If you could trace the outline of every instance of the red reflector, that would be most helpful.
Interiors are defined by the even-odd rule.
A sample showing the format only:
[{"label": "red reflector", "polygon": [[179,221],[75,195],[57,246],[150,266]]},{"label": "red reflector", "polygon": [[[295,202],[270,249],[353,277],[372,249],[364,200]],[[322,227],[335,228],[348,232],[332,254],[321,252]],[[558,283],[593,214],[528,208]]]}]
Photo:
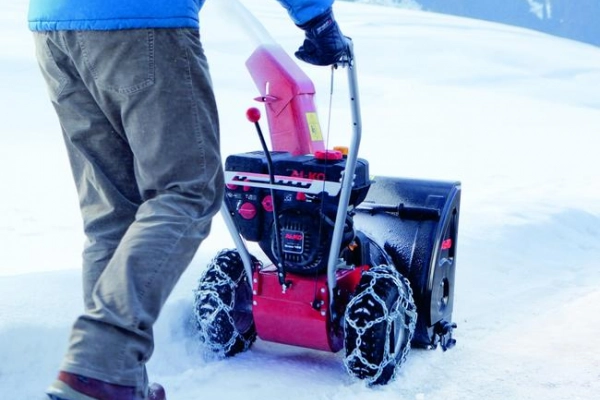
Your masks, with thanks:
[{"label": "red reflector", "polygon": [[442,242],[441,247],[442,250],[447,250],[451,248],[452,246],[452,239],[446,239]]}]

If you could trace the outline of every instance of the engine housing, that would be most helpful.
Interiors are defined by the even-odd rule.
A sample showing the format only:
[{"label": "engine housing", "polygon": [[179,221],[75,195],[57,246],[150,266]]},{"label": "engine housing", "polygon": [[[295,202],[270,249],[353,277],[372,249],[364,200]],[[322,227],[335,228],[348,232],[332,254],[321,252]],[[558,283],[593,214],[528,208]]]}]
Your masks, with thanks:
[{"label": "engine housing", "polygon": [[[286,152],[271,152],[273,183],[270,179],[266,155],[261,151],[230,155],[226,160],[226,189],[225,202],[242,236],[248,241],[257,242],[269,259],[277,265],[281,260],[285,271],[301,274],[309,274],[323,271],[326,266],[340,194],[342,177],[346,164],[346,158],[335,152],[296,156]],[[367,160],[359,159],[356,166],[352,192],[349,203],[350,210],[363,201],[371,184]],[[342,247],[350,242],[354,236],[352,218],[348,215],[346,219]]]}]

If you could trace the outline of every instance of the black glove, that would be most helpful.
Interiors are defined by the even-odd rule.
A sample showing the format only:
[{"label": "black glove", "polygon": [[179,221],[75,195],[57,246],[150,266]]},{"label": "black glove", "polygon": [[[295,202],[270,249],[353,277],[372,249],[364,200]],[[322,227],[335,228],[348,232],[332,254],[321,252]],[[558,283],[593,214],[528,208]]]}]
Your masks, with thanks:
[{"label": "black glove", "polygon": [[331,8],[322,14],[316,17],[304,24],[298,26],[305,31],[305,41],[295,54],[297,58],[310,64],[323,66],[335,64],[348,54],[348,44],[349,38],[344,37],[336,21],[335,21]]}]

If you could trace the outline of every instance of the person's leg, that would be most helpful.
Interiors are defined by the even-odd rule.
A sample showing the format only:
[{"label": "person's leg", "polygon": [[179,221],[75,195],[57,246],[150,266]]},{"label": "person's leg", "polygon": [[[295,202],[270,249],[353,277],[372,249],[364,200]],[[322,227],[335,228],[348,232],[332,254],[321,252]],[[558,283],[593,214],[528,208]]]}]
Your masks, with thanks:
[{"label": "person's leg", "polygon": [[73,176],[78,193],[86,240],[84,248],[82,269],[84,302],[86,309],[93,307],[91,294],[96,282],[111,258],[125,232],[133,221],[138,208],[142,201],[136,183],[133,166],[133,155],[125,136],[116,130],[90,93],[69,54],[69,50],[61,32],[49,32],[34,34],[38,60],[43,74],[48,84],[48,91],[60,121]]},{"label": "person's leg", "polygon": [[[65,32],[65,42],[83,80],[119,137],[124,138],[132,150],[133,157],[125,160],[114,154],[98,154],[117,168],[129,169],[128,163],[132,163],[138,192],[143,200],[133,220],[92,290],[91,306],[74,324],[69,350],[62,365],[64,371],[91,377],[120,385],[135,386],[142,390],[145,384],[145,364],[153,350],[152,326],[169,294],[194,255],[200,242],[209,234],[211,218],[219,209],[223,191],[223,180],[219,150],[218,124],[216,108],[206,62],[197,33],[191,30],[139,30],[104,32]],[[103,179],[96,180],[94,168],[87,162],[88,185],[99,185],[96,191],[103,194]],[[63,122],[63,128],[69,137],[69,128]],[[86,233],[93,235],[88,223]]]}]

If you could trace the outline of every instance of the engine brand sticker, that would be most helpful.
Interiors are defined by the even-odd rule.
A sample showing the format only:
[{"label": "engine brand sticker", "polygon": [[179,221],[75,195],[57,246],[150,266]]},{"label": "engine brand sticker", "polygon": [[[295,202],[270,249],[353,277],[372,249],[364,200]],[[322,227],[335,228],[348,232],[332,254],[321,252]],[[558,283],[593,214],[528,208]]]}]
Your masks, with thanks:
[{"label": "engine brand sticker", "polygon": [[302,254],[304,250],[304,233],[301,231],[282,229],[283,243],[283,251],[287,253],[298,254]]},{"label": "engine brand sticker", "polygon": [[310,133],[311,139],[313,141],[322,141],[323,139],[322,133],[320,127],[320,126],[316,112],[307,112],[306,117]]}]

